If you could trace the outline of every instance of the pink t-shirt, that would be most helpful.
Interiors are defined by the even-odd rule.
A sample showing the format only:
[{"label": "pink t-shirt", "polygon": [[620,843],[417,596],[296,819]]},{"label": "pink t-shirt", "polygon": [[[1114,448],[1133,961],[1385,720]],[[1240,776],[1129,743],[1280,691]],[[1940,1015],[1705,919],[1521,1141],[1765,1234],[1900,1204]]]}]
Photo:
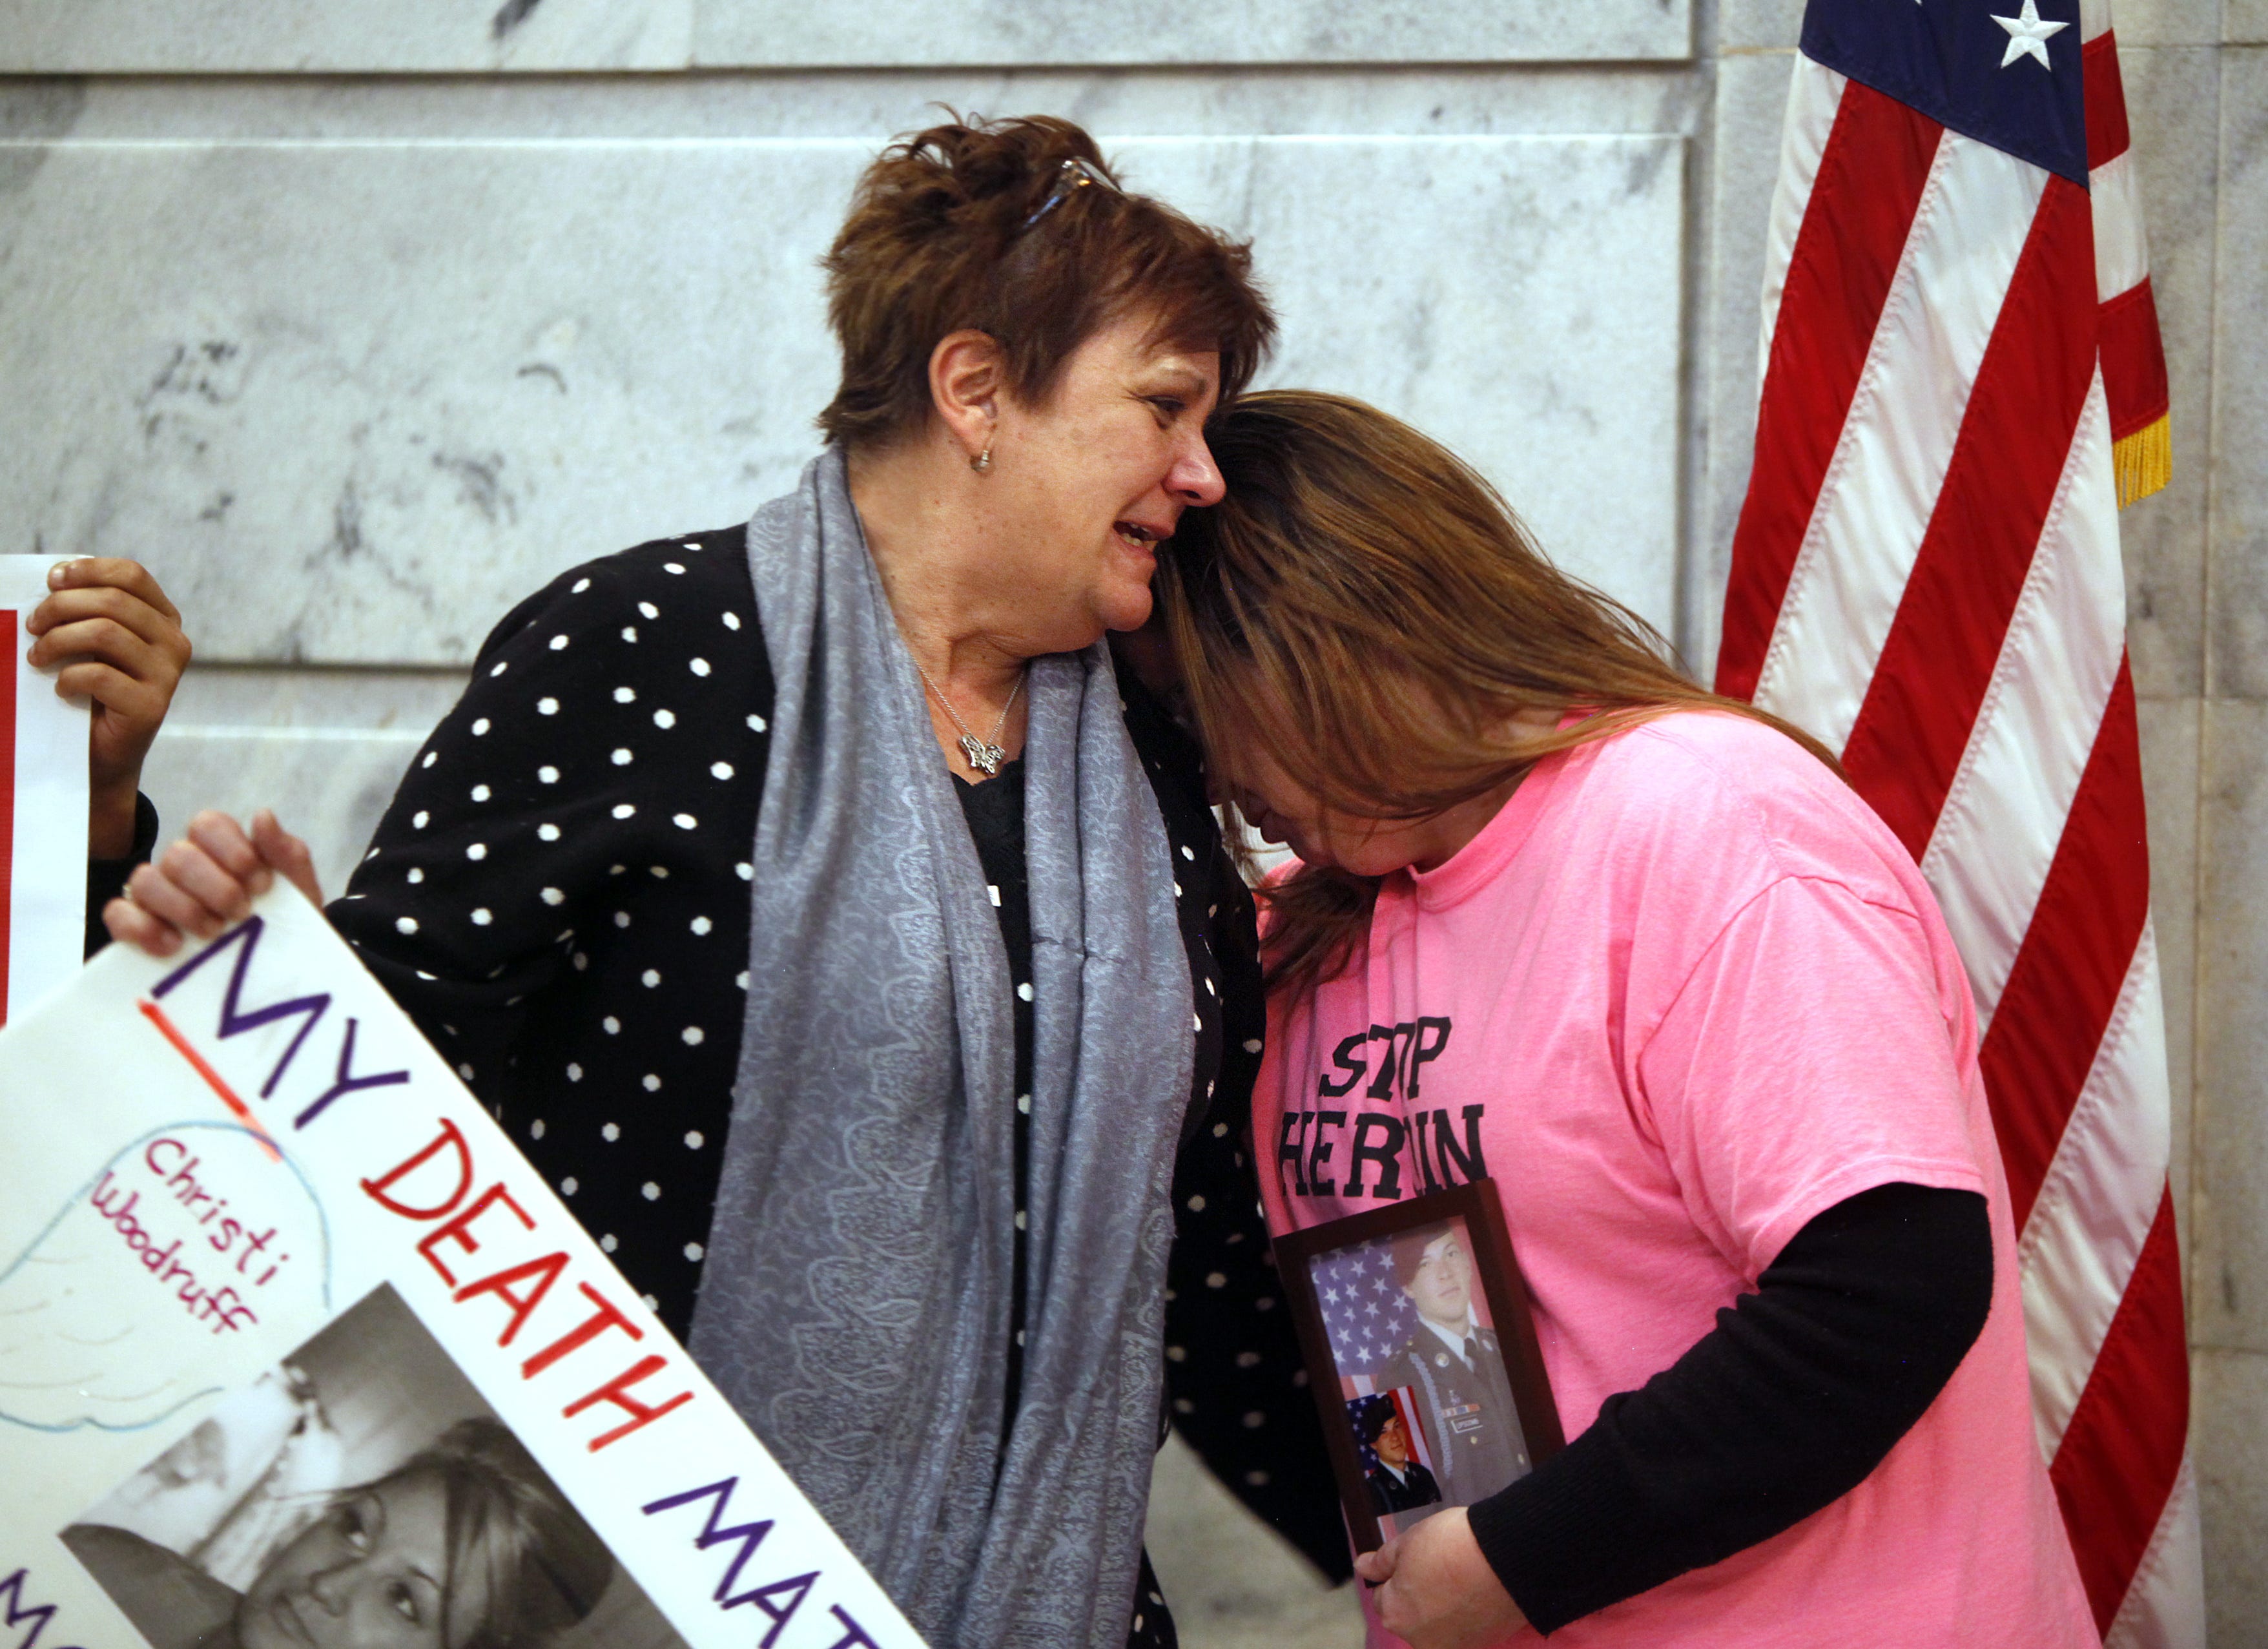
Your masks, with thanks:
[{"label": "pink t-shirt", "polygon": [[1584,1432],[1608,1395],[1637,1388],[1692,1346],[1812,1217],[1862,1190],[1895,1181],[1977,1191],[1989,1199],[1994,1244],[1993,1303],[1982,1336],[1924,1417],[1854,1491],[1771,1540],[1569,1625],[1552,1645],[2090,1645],[2098,1642],[2034,1436],[2009,1201],[1977,1063],[1977,1032],[1962,966],[1913,859],[1861,800],[1795,744],[1756,722],[1724,713],[1676,713],[1544,762],[1466,849],[1433,872],[1388,877],[1354,964],[1306,1003],[1276,1008],[1254,1107],[1261,1181],[1272,1228],[1296,1228],[1487,1174],[1498,1185],[1566,1435]]}]

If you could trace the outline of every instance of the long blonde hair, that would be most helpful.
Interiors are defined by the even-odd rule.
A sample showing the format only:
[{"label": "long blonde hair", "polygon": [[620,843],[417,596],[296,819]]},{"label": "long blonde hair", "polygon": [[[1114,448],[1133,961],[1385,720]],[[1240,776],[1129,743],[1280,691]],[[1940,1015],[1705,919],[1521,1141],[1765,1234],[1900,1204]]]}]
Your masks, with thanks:
[{"label": "long blonde hair", "polygon": [[[1336,811],[1356,817],[1399,821],[1430,817],[1510,783],[1538,760],[1674,710],[1716,709],[1751,718],[1785,732],[1839,773],[1834,756],[1807,733],[1750,705],[1703,690],[1682,672],[1668,643],[1636,613],[1553,567],[1489,483],[1450,452],[1408,425],[1356,400],[1313,392],[1278,390],[1240,397],[1207,432],[1228,490],[1221,505],[1188,512],[1162,555],[1153,586],[1196,728],[1216,771],[1233,771],[1239,748],[1264,748],[1291,779]],[[1305,866],[1263,894],[1271,913],[1265,956],[1269,990],[1304,990],[1336,975],[1366,927],[1379,882],[1330,867]],[[1506,729],[1518,711],[1593,712],[1551,733],[1513,737]]]}]

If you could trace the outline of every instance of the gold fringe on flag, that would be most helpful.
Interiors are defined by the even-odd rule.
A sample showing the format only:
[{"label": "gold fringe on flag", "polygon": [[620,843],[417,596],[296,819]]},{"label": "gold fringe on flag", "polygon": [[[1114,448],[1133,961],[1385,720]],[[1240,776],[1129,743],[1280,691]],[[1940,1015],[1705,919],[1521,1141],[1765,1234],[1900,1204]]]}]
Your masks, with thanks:
[{"label": "gold fringe on flag", "polygon": [[2165,488],[2171,475],[2170,414],[2114,443],[2114,458],[2118,507],[2122,509]]}]

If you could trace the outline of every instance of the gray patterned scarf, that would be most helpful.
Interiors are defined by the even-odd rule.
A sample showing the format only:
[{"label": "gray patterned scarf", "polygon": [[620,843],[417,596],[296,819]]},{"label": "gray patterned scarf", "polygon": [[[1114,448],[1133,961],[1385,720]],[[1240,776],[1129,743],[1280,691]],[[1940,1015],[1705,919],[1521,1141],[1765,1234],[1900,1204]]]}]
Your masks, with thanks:
[{"label": "gray patterned scarf", "polygon": [[1107,648],[1033,661],[1025,759],[1036,1035],[1030,1118],[1027,1333],[1020,1402],[1004,1456],[1000,1446],[1013,1245],[1013,1036],[1006,955],[975,848],[848,492],[843,457],[831,450],[749,523],[747,554],[777,692],[755,844],[748,1007],[715,1218],[691,1332],[695,1357],[935,1649],[1122,1649],[1131,1606],[1156,1431],[1170,1169],[1192,1075],[1191,982],[1174,912],[1168,847],[1154,798],[1128,734]]}]

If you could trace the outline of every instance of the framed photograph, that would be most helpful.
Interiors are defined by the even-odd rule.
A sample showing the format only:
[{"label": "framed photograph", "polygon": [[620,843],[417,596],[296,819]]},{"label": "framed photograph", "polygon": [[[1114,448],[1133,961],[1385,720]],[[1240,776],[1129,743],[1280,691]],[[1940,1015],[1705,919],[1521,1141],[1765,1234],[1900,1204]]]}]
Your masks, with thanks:
[{"label": "framed photograph", "polygon": [[1484,1179],[1275,1238],[1273,1249],[1309,1372],[1350,1531],[1357,1551],[1372,1550],[1437,1511],[1478,1501],[1525,1475],[1565,1445],[1494,1183]]}]

